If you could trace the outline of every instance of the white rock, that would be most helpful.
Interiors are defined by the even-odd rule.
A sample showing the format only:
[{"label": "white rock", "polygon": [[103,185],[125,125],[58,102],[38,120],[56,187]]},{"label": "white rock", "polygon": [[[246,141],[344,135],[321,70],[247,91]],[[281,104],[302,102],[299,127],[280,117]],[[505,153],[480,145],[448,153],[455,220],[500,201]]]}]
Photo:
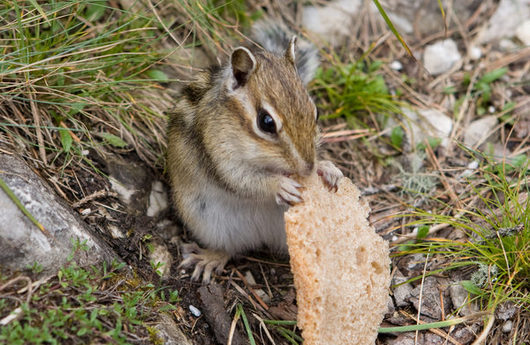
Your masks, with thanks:
[{"label": "white rock", "polygon": [[481,49],[477,46],[475,45],[471,45],[469,48],[468,54],[471,60],[477,60],[481,58],[482,57],[482,53]]},{"label": "white rock", "polygon": [[401,62],[399,60],[395,60],[390,63],[390,68],[396,71],[398,71],[402,70],[403,66]]},{"label": "white rock", "polygon": [[504,52],[512,52],[518,49],[518,48],[517,44],[510,39],[506,38],[504,38],[500,40],[498,44],[499,49]]},{"label": "white rock", "polygon": [[458,50],[456,43],[451,39],[445,39],[447,40],[439,41],[426,47],[423,56],[423,62],[426,69],[433,75],[438,75],[448,71],[461,59],[461,55]]},{"label": "white rock", "polygon": [[170,269],[173,261],[173,257],[165,245],[158,243],[153,243],[153,249],[149,256],[150,262],[154,265],[156,265],[157,270],[160,274],[162,279],[169,277]]},{"label": "white rock", "polygon": [[120,238],[124,238],[125,236],[119,227],[116,226],[112,224],[111,224],[107,226],[107,230],[109,231],[111,236],[115,239]]},{"label": "white rock", "polygon": [[161,181],[154,181],[151,188],[151,192],[149,196],[149,205],[146,214],[150,217],[154,217],[158,215],[167,209],[169,204],[168,201],[168,195],[166,189]]},{"label": "white rock", "polygon": [[477,37],[477,42],[480,44],[496,41],[502,38],[508,38],[513,37],[518,26],[530,17],[530,0],[501,0],[494,14],[491,16],[485,29],[480,32]]},{"label": "white rock", "polygon": [[510,333],[513,327],[513,321],[509,320],[505,322],[502,327],[502,332],[506,333]]},{"label": "white rock", "polygon": [[306,6],[303,8],[302,21],[302,25],[309,31],[319,36],[334,46],[340,44],[350,33],[350,29],[356,14],[360,8],[361,0],[336,0],[328,3],[324,6]]},{"label": "white rock", "polygon": [[526,21],[521,24],[521,25],[517,27],[515,34],[518,39],[526,46],[530,46],[530,20],[526,20]]},{"label": "white rock", "polygon": [[464,131],[464,142],[466,146],[473,147],[478,144],[484,142],[489,136],[493,128],[497,125],[498,121],[496,115],[488,115],[480,118],[470,123]]},{"label": "white rock", "polygon": [[437,138],[441,139],[441,145],[445,147],[448,144],[449,136],[452,130],[453,122],[451,118],[439,111],[434,109],[421,109],[416,112],[409,109],[403,108],[404,113],[406,116],[405,122],[409,125],[410,132],[407,137],[410,145],[415,147],[417,144],[423,143],[430,138]]},{"label": "white rock", "polygon": [[198,317],[200,317],[202,313],[201,312],[198,308],[190,304],[189,307],[189,309],[193,316]]},{"label": "white rock", "polygon": [[111,185],[112,190],[118,193],[118,197],[124,202],[128,205],[131,201],[131,196],[137,192],[137,189],[132,188],[129,186],[127,186],[116,179],[112,177],[109,177],[109,181]]}]

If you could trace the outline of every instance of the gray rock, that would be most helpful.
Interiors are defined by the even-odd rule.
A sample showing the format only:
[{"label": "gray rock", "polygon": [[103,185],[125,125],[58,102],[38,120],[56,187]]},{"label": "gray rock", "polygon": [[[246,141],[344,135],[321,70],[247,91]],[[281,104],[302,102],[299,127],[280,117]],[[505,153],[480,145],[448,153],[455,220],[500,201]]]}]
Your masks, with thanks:
[{"label": "gray rock", "polygon": [[499,319],[505,321],[513,317],[517,311],[517,307],[511,302],[505,302],[498,306],[495,313],[497,319]]},{"label": "gray rock", "polygon": [[[410,283],[405,283],[394,288],[393,291],[394,300],[397,307],[404,307],[410,304],[409,299],[411,295],[413,288]],[[396,270],[391,283],[393,285],[399,284],[404,282],[408,279],[398,270]]]},{"label": "gray rock", "polygon": [[4,191],[0,189],[0,266],[14,270],[23,270],[37,262],[43,269],[42,274],[54,274],[62,266],[66,264],[69,256],[74,248],[72,241],[86,244],[87,250],[80,250],[76,253],[75,260],[81,265],[95,264],[104,260],[109,261],[116,257],[115,253],[100,239],[92,231],[66,203],[57,196],[53,190],[20,159],[12,155],[0,154],[0,176],[22,204],[44,227],[49,234],[43,233],[13,202]]},{"label": "gray rock", "polygon": [[355,15],[358,11],[361,5],[361,0],[336,0],[328,2],[325,6],[306,6],[303,8],[302,21],[303,26],[309,31],[334,46],[340,45],[345,39],[351,35],[350,29],[356,18]]},{"label": "gray rock", "polygon": [[162,313],[158,321],[154,326],[157,331],[156,336],[162,340],[161,344],[170,345],[194,345],[184,334],[170,316],[165,313]]},{"label": "gray rock", "polygon": [[464,130],[463,136],[465,145],[470,147],[474,147],[486,141],[494,133],[491,133],[493,128],[497,125],[498,121],[496,115],[488,115],[480,118],[470,123]]},{"label": "gray rock", "polygon": [[517,28],[520,25],[530,17],[530,0],[501,0],[494,14],[491,16],[485,29],[480,32],[477,37],[477,42],[480,44],[494,42],[499,40],[502,38],[510,38],[514,36]]},{"label": "gray rock", "polygon": [[150,188],[152,181],[147,171],[147,169],[143,164],[123,160],[117,157],[113,156],[106,161],[109,172],[109,180],[111,184],[111,188],[118,194],[119,199],[127,205],[131,209],[141,213],[145,212],[147,208],[147,201],[149,196]]},{"label": "gray rock", "polygon": [[475,303],[469,303],[469,294],[461,284],[456,283],[449,286],[449,291],[453,305],[455,309],[460,309],[460,314],[464,316],[470,315],[474,313],[479,311]]},{"label": "gray rock", "polygon": [[[437,320],[440,320],[442,316],[442,308],[440,300],[440,292],[446,285],[445,279],[433,277],[426,277],[423,284],[422,301],[421,309],[419,303],[419,298],[422,288],[421,284],[414,288],[411,293],[412,297],[410,299],[416,309],[420,311],[421,314]],[[449,303],[444,304],[445,310],[445,314],[448,314],[450,311],[447,304],[451,304]]]},{"label": "gray rock", "polygon": [[527,20],[518,26],[515,32],[516,37],[526,46],[530,46],[530,20]]},{"label": "gray rock", "polygon": [[387,344],[390,345],[416,345],[414,333],[408,332],[410,333],[402,333],[398,335],[395,339],[390,340]]},{"label": "gray rock", "polygon": [[425,68],[433,75],[438,75],[448,71],[462,58],[455,42],[451,39],[446,39],[427,46],[426,47],[423,56],[423,63]]},{"label": "gray rock", "polygon": [[505,322],[502,327],[502,332],[506,333],[510,333],[512,331],[513,327],[513,321],[509,320]]}]

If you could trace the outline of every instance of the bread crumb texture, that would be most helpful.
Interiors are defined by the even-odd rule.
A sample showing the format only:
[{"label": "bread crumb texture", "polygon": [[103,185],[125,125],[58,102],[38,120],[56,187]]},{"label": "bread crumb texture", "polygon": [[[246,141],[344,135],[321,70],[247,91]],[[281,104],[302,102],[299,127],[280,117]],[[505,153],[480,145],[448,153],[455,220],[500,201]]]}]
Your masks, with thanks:
[{"label": "bread crumb texture", "polygon": [[374,344],[377,336],[377,331],[387,307],[390,279],[390,264],[388,244],[374,230],[367,221],[369,210],[368,204],[360,199],[360,190],[347,178],[342,178],[336,193],[330,192],[323,184],[320,177],[315,175],[302,182],[306,188],[303,193],[304,202],[289,209],[285,216],[287,239],[298,304],[298,325],[302,330],[305,345],[361,345]]}]

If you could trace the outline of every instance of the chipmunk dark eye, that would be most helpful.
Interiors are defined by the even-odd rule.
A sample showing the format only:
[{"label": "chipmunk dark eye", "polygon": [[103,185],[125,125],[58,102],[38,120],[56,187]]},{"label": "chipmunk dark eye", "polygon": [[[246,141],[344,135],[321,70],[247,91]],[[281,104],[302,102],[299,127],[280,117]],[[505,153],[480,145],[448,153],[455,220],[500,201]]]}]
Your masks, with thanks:
[{"label": "chipmunk dark eye", "polygon": [[258,112],[257,123],[258,121],[258,127],[263,131],[268,133],[275,134],[276,132],[276,125],[274,120],[270,114],[265,110],[261,108]]}]

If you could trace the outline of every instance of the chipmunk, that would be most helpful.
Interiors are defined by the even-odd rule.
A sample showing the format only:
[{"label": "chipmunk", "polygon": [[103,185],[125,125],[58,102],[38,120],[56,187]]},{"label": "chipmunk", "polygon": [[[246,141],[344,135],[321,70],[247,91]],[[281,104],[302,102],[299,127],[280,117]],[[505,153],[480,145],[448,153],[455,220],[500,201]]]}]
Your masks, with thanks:
[{"label": "chipmunk", "polygon": [[228,62],[221,67],[213,67],[199,75],[197,80],[183,87],[179,101],[169,119],[167,160],[174,205],[183,223],[206,250],[195,244],[184,245],[181,267],[196,266],[191,278],[196,281],[203,274],[203,282],[209,282],[213,270],[220,274],[230,257],[265,246],[276,252],[287,253],[283,214],[289,206],[302,202],[301,191],[302,185],[295,180],[295,176],[308,176],[316,170],[330,189],[336,189],[338,180],[342,177],[342,172],[329,161],[317,161],[316,150],[319,136],[317,108],[304,87],[313,77],[318,61],[315,47],[302,41],[301,58],[295,58],[297,36],[288,39],[285,28],[278,26],[267,26],[253,37],[268,50],[238,47],[232,51]]}]

